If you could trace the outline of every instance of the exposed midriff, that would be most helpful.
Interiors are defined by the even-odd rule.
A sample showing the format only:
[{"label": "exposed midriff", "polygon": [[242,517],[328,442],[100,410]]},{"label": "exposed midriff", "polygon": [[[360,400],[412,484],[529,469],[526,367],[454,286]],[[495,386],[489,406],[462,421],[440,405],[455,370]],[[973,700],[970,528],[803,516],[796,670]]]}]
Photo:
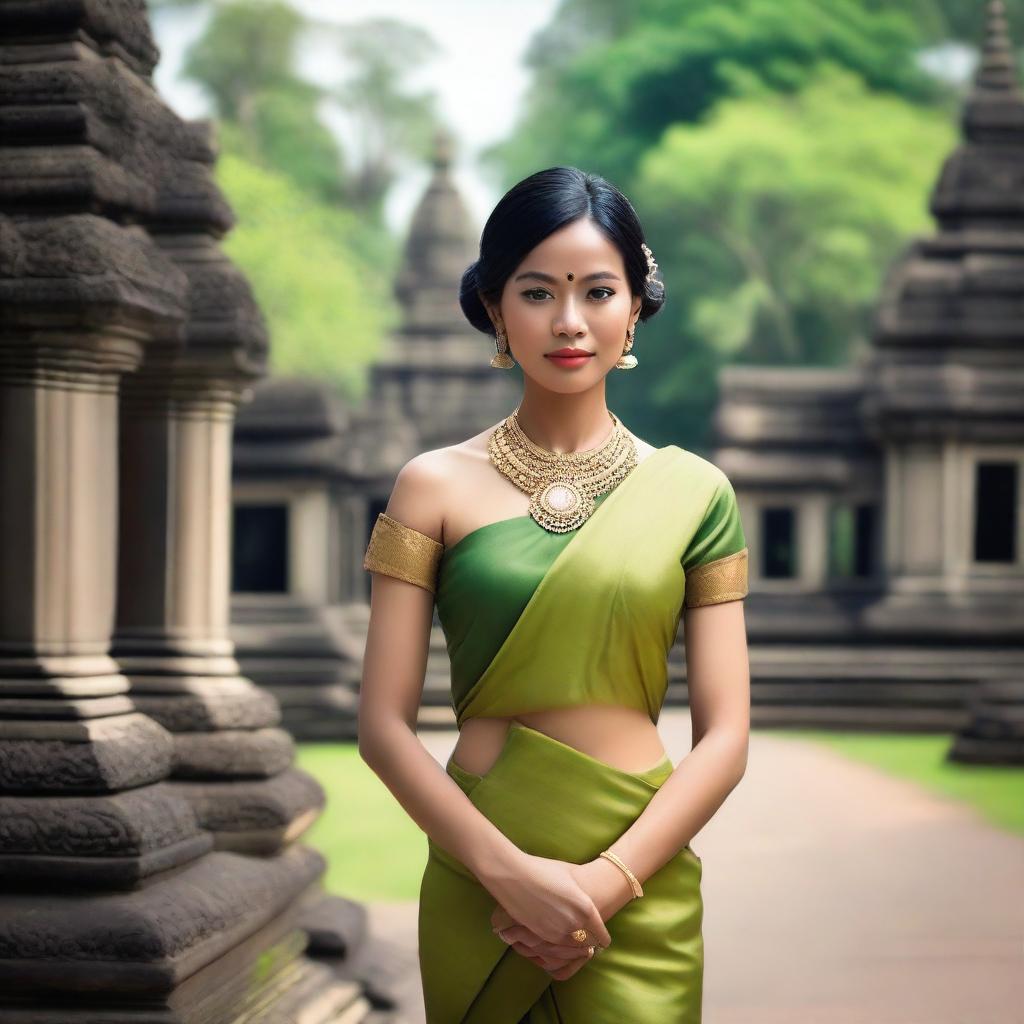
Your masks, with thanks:
[{"label": "exposed midriff", "polygon": [[651,769],[662,760],[666,753],[657,727],[643,710],[610,705],[585,705],[524,713],[506,717],[479,717],[466,720],[463,724],[452,756],[457,765],[476,775],[486,775],[500,753],[511,721],[516,720],[621,770],[639,772]]}]

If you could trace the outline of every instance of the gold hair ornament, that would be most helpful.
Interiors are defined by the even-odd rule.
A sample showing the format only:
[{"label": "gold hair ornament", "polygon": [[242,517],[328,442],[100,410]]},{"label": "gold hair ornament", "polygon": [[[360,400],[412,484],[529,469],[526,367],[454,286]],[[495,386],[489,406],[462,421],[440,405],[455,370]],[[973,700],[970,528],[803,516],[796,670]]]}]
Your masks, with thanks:
[{"label": "gold hair ornament", "polygon": [[654,258],[652,250],[646,243],[642,243],[641,246],[646,258],[648,266],[648,272],[645,279],[648,284],[655,283],[654,275],[658,269],[658,265]]}]

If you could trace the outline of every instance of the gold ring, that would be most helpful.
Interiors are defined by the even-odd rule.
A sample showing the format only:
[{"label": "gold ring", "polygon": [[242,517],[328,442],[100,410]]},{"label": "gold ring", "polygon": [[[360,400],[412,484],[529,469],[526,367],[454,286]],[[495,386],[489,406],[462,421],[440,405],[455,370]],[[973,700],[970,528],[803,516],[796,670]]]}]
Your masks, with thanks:
[{"label": "gold ring", "polygon": [[588,938],[588,934],[586,930],[581,928],[574,931],[571,936],[576,943],[582,944],[586,943]]}]

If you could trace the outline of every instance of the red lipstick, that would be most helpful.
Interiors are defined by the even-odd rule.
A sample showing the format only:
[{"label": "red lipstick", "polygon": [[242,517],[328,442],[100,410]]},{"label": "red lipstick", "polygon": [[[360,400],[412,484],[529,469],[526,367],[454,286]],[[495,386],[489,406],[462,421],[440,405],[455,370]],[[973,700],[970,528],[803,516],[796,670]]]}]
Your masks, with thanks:
[{"label": "red lipstick", "polygon": [[569,347],[565,347],[546,354],[547,358],[555,364],[566,368],[570,368],[584,365],[595,353],[584,349]]}]

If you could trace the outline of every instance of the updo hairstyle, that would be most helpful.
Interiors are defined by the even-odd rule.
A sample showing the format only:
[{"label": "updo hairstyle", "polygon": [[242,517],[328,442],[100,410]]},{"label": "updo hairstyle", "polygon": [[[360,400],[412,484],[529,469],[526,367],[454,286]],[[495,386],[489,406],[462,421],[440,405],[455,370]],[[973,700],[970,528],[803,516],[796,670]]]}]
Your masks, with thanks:
[{"label": "updo hairstyle", "polygon": [[569,166],[555,166],[532,174],[515,185],[501,198],[488,218],[481,234],[479,258],[466,269],[462,276],[459,299],[462,310],[472,326],[493,338],[496,332],[478,291],[497,306],[508,278],[529,252],[555,231],[583,217],[590,218],[621,252],[632,295],[643,297],[638,319],[643,322],[656,313],[664,303],[664,285],[656,275],[647,281],[649,267],[642,245],[645,239],[639,219],[631,203],[616,187],[600,176]]}]

